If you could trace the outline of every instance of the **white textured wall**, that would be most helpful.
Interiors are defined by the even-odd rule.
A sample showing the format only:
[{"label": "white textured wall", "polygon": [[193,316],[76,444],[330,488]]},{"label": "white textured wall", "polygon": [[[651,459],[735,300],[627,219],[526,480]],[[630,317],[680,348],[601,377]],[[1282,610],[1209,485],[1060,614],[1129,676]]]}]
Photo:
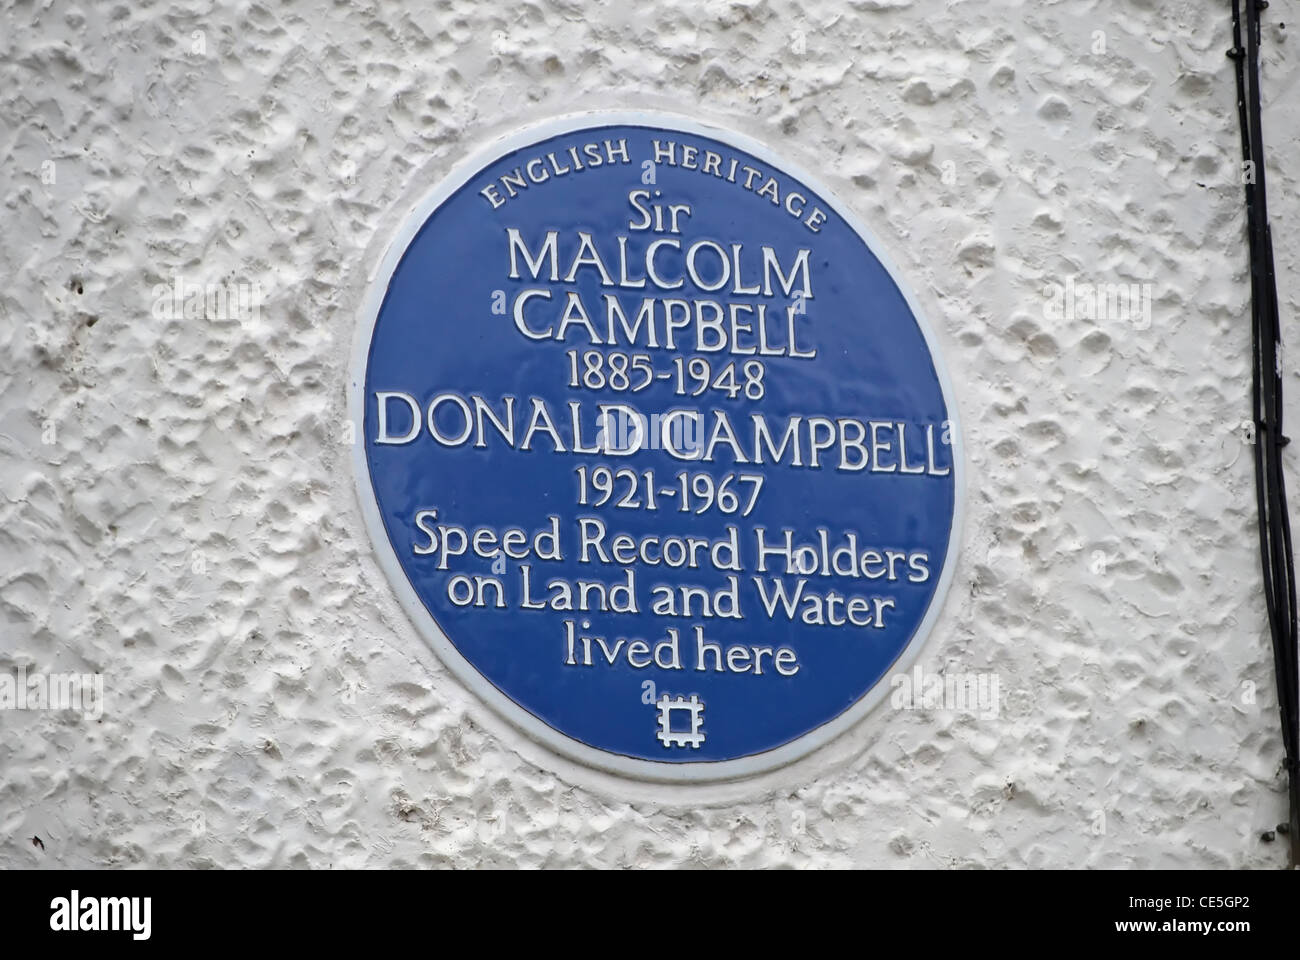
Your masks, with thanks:
[{"label": "white textured wall", "polygon": [[[102,671],[108,694],[102,719],[39,711],[0,711],[0,866],[763,865],[826,866],[1281,866],[1286,852],[1258,835],[1285,817],[1277,713],[1258,568],[1251,456],[1233,427],[1249,415],[1248,290],[1226,2],[1045,3],[884,0],[643,4],[62,2],[3,2],[0,31],[0,669]],[[564,763],[523,739],[450,678],[397,607],[360,525],[342,430],[345,373],[365,271],[407,204],[474,148],[530,119],[601,106],[681,111],[750,134],[819,176],[878,232],[938,330],[961,406],[970,461],[964,546],[953,590],[921,661],[929,670],[996,671],[1006,700],[999,719],[881,709],[820,755],[757,782],[689,789],[630,784]],[[1300,70],[1284,4],[1266,15],[1269,175],[1284,321],[1292,327],[1300,284]],[[1043,319],[1041,285],[1070,276],[1087,281],[1152,280],[1156,299],[1152,326]],[[154,319],[151,288],[180,274],[190,282],[260,282],[266,296],[259,322]],[[1286,376],[1296,419],[1300,379]]]}]

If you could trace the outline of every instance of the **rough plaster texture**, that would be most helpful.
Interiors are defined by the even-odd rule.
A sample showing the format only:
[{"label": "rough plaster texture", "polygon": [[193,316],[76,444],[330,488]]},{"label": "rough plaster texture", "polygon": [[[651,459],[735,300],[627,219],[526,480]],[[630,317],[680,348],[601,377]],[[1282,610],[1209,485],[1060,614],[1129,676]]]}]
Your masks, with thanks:
[{"label": "rough plaster texture", "polygon": [[[1258,567],[1251,459],[1237,427],[1249,414],[1248,287],[1226,2],[1047,3],[884,0],[635,4],[4,2],[0,26],[0,669],[102,671],[108,696],[104,715],[0,711],[0,866],[342,867],[413,866],[1281,866],[1285,852],[1259,835],[1285,817],[1280,742]],[[811,760],[754,782],[690,789],[631,784],[562,762],[514,732],[453,680],[416,636],[375,564],[356,507],[343,422],[346,369],[364,277],[400,214],[460,158],[520,123],[577,109],[641,107],[687,113],[750,134],[818,175],[879,234],[936,327],[959,398],[970,460],[963,553],[944,613],[920,660],[929,670],[996,671],[1004,698],[999,718],[882,708]],[[1285,4],[1265,14],[1268,170],[1284,321],[1295,316],[1300,272],[1300,69]],[[1042,286],[1066,279],[1154,283],[1153,324],[1044,319]],[[154,318],[152,289],[178,275],[194,283],[260,283],[265,297],[256,322]]]}]

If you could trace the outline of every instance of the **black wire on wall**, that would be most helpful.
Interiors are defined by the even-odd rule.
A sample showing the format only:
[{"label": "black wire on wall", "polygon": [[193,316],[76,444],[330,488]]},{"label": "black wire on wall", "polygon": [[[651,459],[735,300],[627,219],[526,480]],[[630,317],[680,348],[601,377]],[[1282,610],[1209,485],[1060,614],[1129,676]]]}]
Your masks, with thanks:
[{"label": "black wire on wall", "polygon": [[1272,642],[1288,782],[1290,859],[1292,868],[1300,863],[1300,684],[1295,575],[1281,454],[1288,441],[1282,429],[1281,335],[1270,227],[1268,221],[1259,83],[1260,12],[1268,6],[1267,0],[1244,0],[1244,44],[1242,0],[1232,0],[1234,47],[1227,53],[1234,59],[1243,156],[1250,266],[1253,356],[1252,405],[1256,429],[1254,451],[1262,572]]}]

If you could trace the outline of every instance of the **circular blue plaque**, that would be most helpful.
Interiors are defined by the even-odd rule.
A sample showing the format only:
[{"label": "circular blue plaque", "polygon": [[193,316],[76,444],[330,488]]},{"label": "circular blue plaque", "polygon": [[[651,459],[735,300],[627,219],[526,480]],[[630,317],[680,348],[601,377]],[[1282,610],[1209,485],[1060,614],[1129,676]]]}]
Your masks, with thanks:
[{"label": "circular blue plaque", "polygon": [[751,140],[716,128],[657,114],[596,114],[550,122],[508,138],[458,168],[410,214],[379,267],[361,316],[350,391],[360,503],[383,568],[412,620],[456,675],[525,732],[570,757],[617,773],[658,780],[731,779],[786,764],[848,728],[889,692],[890,678],[908,665],[935,619],[955,561],[962,465],[954,404],[928,328],[870,233],[828,191]]}]

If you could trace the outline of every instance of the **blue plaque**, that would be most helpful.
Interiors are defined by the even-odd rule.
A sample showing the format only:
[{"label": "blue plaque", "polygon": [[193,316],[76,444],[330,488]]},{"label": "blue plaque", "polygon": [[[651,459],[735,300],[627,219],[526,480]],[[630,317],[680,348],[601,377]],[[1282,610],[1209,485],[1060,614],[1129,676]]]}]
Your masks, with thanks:
[{"label": "blue plaque", "polygon": [[889,692],[889,677],[907,667],[938,614],[956,557],[962,470],[955,407],[927,325],[868,230],[811,178],[744,137],[686,120],[650,114],[596,114],[550,122],[504,140],[456,170],[410,214],[379,267],[360,320],[350,392],[359,500],[382,565],[409,616],[456,675],[525,732],[572,758],[625,775],[660,780],[722,779],[748,775],[790,762],[847,729]]}]

